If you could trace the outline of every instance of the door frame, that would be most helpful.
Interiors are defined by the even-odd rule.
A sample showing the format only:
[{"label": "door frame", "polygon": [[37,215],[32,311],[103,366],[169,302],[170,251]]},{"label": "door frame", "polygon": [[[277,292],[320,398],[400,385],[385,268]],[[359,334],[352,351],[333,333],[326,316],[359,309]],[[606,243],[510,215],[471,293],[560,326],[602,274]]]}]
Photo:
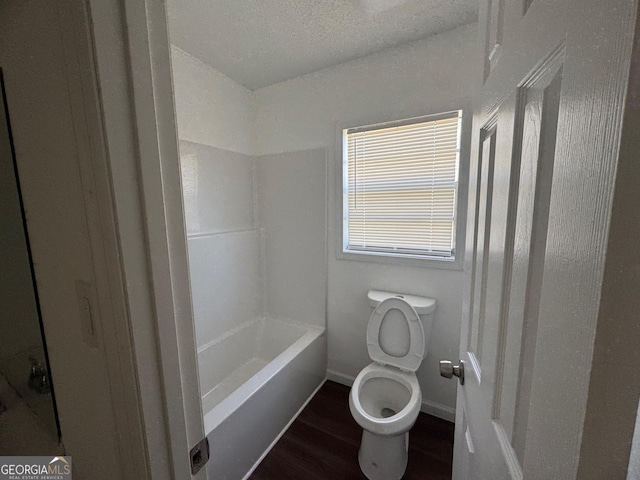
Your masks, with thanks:
[{"label": "door frame", "polygon": [[[200,396],[183,210],[178,148],[165,1],[126,2],[121,0],[85,0],[89,13],[96,80],[99,88],[105,145],[109,153],[108,162],[111,174],[114,213],[117,218],[122,268],[131,318],[131,335],[135,347],[141,403],[145,421],[147,448],[153,478],[185,478],[191,472],[189,451],[205,437]],[[191,478],[206,479],[205,468]]]},{"label": "door frame", "polygon": [[622,114],[622,127],[611,204],[611,210],[599,307],[593,350],[592,362],[577,477],[581,479],[623,478],[630,473],[631,460],[638,462],[638,451],[631,448],[634,440],[640,432],[633,432],[639,410],[640,385],[640,331],[638,320],[640,309],[640,277],[638,270],[640,259],[640,216],[637,212],[640,204],[640,189],[637,182],[640,177],[640,164],[637,153],[640,149],[640,109],[638,101],[640,97],[640,8],[637,9],[635,21],[635,31],[631,53],[631,66]]}]

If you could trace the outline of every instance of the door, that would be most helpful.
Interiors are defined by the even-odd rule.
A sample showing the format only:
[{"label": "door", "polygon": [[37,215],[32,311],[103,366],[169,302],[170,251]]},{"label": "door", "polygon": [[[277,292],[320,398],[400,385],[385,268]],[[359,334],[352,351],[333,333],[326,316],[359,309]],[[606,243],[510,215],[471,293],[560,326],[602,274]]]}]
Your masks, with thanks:
[{"label": "door", "polygon": [[465,267],[468,277],[461,337],[461,359],[464,363],[465,383],[458,388],[454,466],[454,479],[565,479],[576,478],[599,302],[624,97],[627,82],[636,11],[636,2],[587,0],[484,0],[481,10],[482,83],[475,105],[470,174],[469,208]]}]

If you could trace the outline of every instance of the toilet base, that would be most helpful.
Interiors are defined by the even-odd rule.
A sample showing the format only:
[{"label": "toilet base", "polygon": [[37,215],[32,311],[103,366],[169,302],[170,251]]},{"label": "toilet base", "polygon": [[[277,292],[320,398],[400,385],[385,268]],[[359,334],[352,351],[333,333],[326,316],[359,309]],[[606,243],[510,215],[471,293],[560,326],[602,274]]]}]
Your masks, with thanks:
[{"label": "toilet base", "polygon": [[392,436],[382,436],[374,434],[364,429],[358,456],[360,467],[365,476],[370,480],[400,480],[404,474],[406,469],[408,457],[408,451],[409,433]]}]

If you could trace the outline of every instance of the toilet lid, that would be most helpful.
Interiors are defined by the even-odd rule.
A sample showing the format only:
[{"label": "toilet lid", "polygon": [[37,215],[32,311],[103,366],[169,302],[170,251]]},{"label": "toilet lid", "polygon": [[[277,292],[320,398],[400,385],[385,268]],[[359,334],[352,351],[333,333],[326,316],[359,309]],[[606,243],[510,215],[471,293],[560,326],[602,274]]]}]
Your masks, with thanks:
[{"label": "toilet lid", "polygon": [[367,345],[370,358],[376,362],[409,371],[416,371],[422,362],[425,349],[425,342],[423,326],[414,308],[403,299],[393,297],[385,300],[380,303],[371,316],[368,324],[367,335]]}]

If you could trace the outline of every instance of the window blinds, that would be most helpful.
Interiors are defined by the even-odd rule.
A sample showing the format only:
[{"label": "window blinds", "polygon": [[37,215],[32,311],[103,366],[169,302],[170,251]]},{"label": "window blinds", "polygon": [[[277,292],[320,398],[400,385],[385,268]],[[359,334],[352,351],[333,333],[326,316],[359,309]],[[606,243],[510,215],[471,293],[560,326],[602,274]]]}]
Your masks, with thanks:
[{"label": "window blinds", "polygon": [[428,256],[452,257],[454,252],[460,112],[452,112],[415,121],[349,129],[344,130],[346,157],[343,173],[346,177],[343,182],[344,224],[344,250]]}]

